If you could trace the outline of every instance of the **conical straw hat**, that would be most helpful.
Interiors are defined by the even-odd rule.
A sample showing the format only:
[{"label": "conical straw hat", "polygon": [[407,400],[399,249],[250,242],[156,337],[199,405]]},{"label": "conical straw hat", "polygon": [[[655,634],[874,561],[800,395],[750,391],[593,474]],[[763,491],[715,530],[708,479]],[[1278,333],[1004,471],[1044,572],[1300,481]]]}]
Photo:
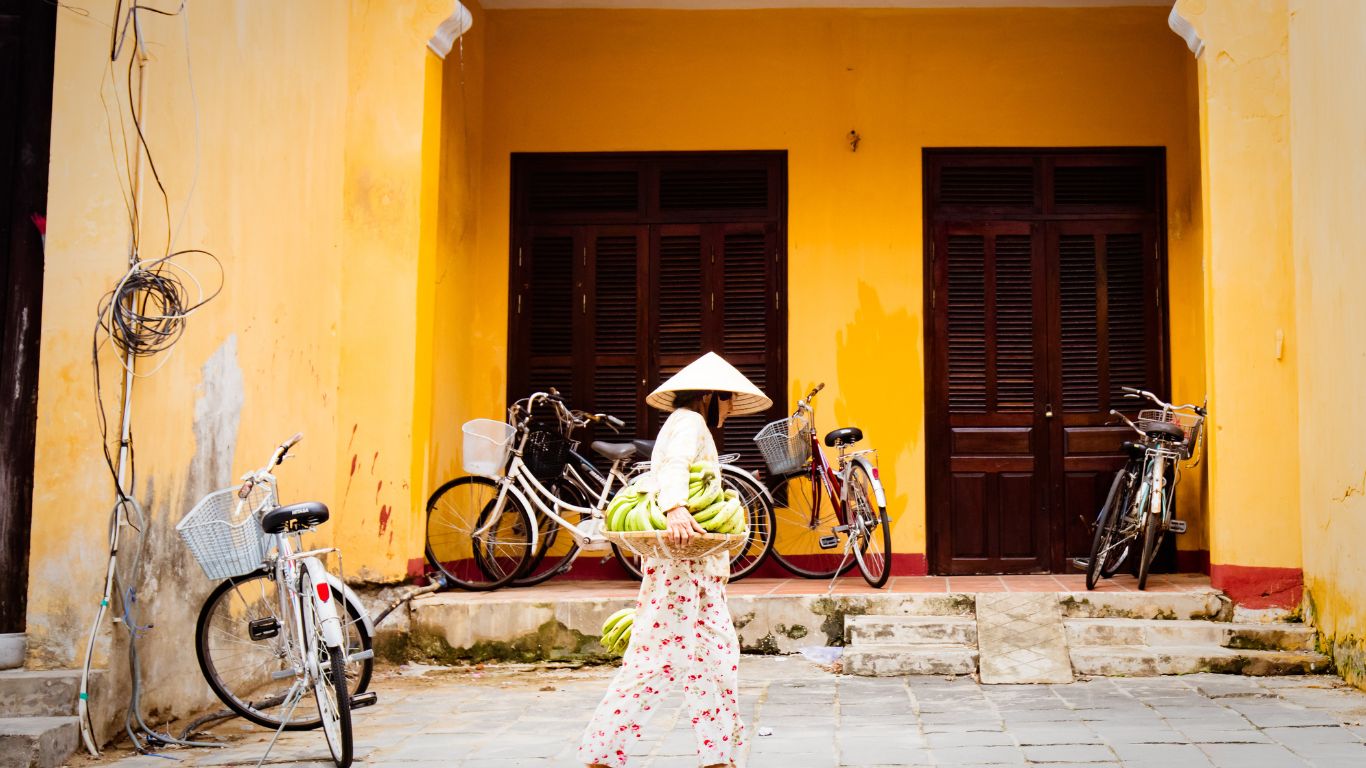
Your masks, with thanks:
[{"label": "conical straw hat", "polygon": [[733,393],[731,416],[737,416],[762,412],[771,407],[772,401],[739,371],[715,352],[709,352],[678,372],[647,397],[647,404],[657,409],[668,411],[674,410],[672,393],[683,391],[720,391]]}]

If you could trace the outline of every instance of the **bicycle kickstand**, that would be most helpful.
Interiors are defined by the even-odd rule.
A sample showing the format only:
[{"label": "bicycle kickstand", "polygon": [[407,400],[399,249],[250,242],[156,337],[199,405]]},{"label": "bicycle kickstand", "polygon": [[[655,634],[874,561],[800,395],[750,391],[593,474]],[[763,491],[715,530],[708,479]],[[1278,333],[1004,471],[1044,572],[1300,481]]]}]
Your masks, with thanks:
[{"label": "bicycle kickstand", "polygon": [[288,708],[266,749],[266,750],[254,768],[261,768],[293,714],[304,695],[304,690],[297,679],[286,695],[285,702],[289,704]]},{"label": "bicycle kickstand", "polygon": [[836,534],[842,532],[846,534],[846,541],[844,554],[840,562],[830,580],[827,590],[827,597],[832,595],[835,587],[840,576],[844,571],[846,564],[853,555],[853,551],[854,541],[853,537],[848,535],[850,526],[846,525],[833,527],[832,532]]}]

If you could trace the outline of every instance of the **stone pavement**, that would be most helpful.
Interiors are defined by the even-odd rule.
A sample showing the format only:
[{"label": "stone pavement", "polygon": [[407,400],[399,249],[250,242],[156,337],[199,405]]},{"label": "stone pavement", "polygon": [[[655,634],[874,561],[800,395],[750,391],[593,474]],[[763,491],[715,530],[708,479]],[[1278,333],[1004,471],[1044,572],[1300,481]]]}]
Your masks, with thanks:
[{"label": "stone pavement", "polygon": [[[798,657],[745,657],[742,663],[742,701],[752,740],[742,765],[752,768],[832,768],[836,766],[948,766],[1031,765],[1148,768],[1292,768],[1363,768],[1366,764],[1366,693],[1346,687],[1335,677],[1253,678],[1206,674],[1163,678],[1097,678],[1068,684],[983,686],[966,677],[867,678],[836,676]],[[391,670],[376,676],[379,705],[356,713],[359,765],[390,768],[574,766],[574,745],[613,670],[610,666],[575,669],[492,667],[479,671],[468,669]],[[677,700],[661,711],[633,752],[632,767],[689,768],[695,765],[692,737]],[[183,767],[255,765],[269,734],[232,720],[213,732],[228,748],[168,751]],[[320,732],[285,734],[268,765],[330,766]],[[97,764],[123,768],[162,768],[174,764],[161,757],[109,755]],[[78,757],[71,765],[83,768],[97,762]]]}]

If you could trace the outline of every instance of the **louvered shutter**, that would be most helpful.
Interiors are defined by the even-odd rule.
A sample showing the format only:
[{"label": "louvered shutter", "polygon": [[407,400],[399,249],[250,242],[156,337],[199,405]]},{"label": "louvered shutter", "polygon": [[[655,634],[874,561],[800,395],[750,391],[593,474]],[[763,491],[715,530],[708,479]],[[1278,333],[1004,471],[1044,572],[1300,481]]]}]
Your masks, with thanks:
[{"label": "louvered shutter", "polygon": [[[718,272],[722,285],[719,292],[720,352],[757,386],[775,400],[780,398],[772,391],[775,385],[780,387],[780,362],[770,349],[781,338],[777,323],[777,275],[772,266],[777,260],[777,234],[774,225],[732,225],[721,228],[717,235],[720,241]],[[786,415],[775,408],[766,412],[727,419],[720,436],[721,451],[741,453],[740,465],[753,472],[763,472],[764,464],[753,442],[753,436],[768,422]]]},{"label": "louvered shutter", "polygon": [[571,228],[543,228],[533,230],[523,239],[521,250],[522,265],[517,271],[521,282],[512,310],[520,316],[523,337],[510,353],[513,370],[520,371],[519,397],[553,387],[572,400],[575,391],[573,367],[574,285],[576,234]]},{"label": "louvered shutter", "polygon": [[[641,435],[644,393],[642,381],[646,358],[642,350],[641,331],[647,308],[642,299],[648,229],[644,227],[600,228],[592,230],[588,261],[592,272],[586,306],[592,321],[586,334],[590,340],[586,353],[592,356],[592,366],[585,366],[586,386],[592,397],[580,407],[615,416],[625,422],[620,434],[624,439]],[[608,429],[595,430],[595,437],[608,440],[618,439]]]},{"label": "louvered shutter", "polygon": [[1111,408],[1129,411],[1140,407],[1135,401],[1123,397],[1122,387],[1162,391],[1157,362],[1162,340],[1151,288],[1156,285],[1156,258],[1149,235],[1137,226],[1120,222],[1071,222],[1058,225],[1057,248],[1059,269],[1058,304],[1060,336],[1059,361],[1063,411],[1070,413],[1105,413]]}]

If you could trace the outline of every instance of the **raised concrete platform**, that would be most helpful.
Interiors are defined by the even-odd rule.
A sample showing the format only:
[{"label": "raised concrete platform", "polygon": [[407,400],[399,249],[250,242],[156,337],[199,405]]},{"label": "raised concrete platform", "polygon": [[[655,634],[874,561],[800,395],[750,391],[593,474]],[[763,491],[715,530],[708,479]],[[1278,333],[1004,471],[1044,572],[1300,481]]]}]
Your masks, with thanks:
[{"label": "raised concrete platform", "polygon": [[[857,577],[840,578],[832,590],[827,582],[797,579],[747,579],[728,586],[729,603],[744,651],[754,653],[793,653],[806,646],[845,645],[847,620],[853,616],[974,618],[977,593],[1022,592],[1058,594],[1063,617],[1117,617],[1227,620],[1232,606],[1203,576],[1175,575],[1154,577],[1152,591],[1136,592],[1131,578],[1108,581],[1101,590],[1087,593],[1081,576],[971,577],[896,577],[882,590],[872,590]],[[379,653],[395,660],[422,659],[444,662],[506,660],[607,660],[596,639],[601,623],[610,613],[634,603],[638,584],[621,581],[556,581],[530,588],[477,593],[451,592],[415,599],[408,610],[408,632],[380,632]]]}]

